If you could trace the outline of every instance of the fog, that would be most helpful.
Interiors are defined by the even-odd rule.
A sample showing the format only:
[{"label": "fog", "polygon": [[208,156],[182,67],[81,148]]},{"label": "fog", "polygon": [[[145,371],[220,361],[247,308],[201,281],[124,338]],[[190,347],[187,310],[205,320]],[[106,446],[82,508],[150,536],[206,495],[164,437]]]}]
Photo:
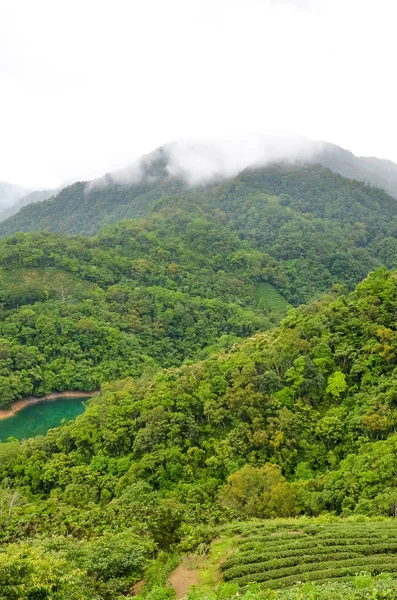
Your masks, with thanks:
[{"label": "fog", "polygon": [[322,148],[322,142],[313,142],[301,136],[283,133],[269,134],[250,133],[245,134],[224,136],[217,139],[201,139],[187,138],[168,143],[135,161],[130,165],[87,183],[87,191],[114,183],[128,185],[137,184],[143,180],[148,181],[156,177],[167,176],[184,180],[189,185],[194,186],[206,184],[235,176],[247,167],[258,167],[280,162],[290,163],[311,161]]},{"label": "fog", "polygon": [[[97,0],[1,0],[0,33],[0,180],[35,188],[57,187],[63,182],[90,180],[111,172],[171,140],[186,140],[175,145],[169,169],[193,181],[210,178],[217,173],[231,173],[257,159],[266,161],[268,152],[255,141],[225,150],[222,136],[248,131],[263,132],[278,130],[295,132],[312,139],[322,139],[352,150],[355,154],[370,155],[397,160],[394,80],[396,3],[391,0],[175,0],[163,1]],[[139,176],[139,172],[120,172],[121,179]],[[201,149],[192,149],[190,139],[201,139]],[[179,157],[183,147],[188,148],[188,157]]]},{"label": "fog", "polygon": [[215,141],[207,140],[200,141],[194,140],[182,140],[166,145],[169,154],[168,171],[169,175],[185,179],[188,183],[193,185],[210,182],[212,180],[232,177],[249,166],[258,167],[281,161],[292,163],[298,160],[308,160],[313,157],[314,149],[313,143],[303,137],[288,135],[271,135],[247,134],[238,136],[228,136]]}]

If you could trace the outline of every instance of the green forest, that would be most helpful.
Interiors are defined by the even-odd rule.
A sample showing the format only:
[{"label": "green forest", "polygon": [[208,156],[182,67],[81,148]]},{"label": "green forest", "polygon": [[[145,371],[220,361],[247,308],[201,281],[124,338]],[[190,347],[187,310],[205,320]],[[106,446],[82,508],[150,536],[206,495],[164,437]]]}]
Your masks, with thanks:
[{"label": "green forest", "polygon": [[[17,233],[0,241],[0,335],[1,345],[0,406],[7,407],[14,400],[32,394],[40,396],[52,391],[77,390],[88,391],[96,389],[103,383],[162,367],[178,366],[187,360],[202,359],[217,350],[229,348],[238,340],[277,325],[290,308],[320,297],[334,286],[344,285],[350,290],[371,271],[383,266],[397,267],[397,212],[395,200],[381,190],[341,177],[320,166],[293,167],[275,166],[257,171],[248,170],[232,181],[204,190],[191,190],[179,195],[160,195],[176,184],[166,179],[152,187],[151,193],[160,197],[145,217],[123,220],[103,227],[93,238],[71,233]],[[87,221],[63,195],[79,203],[78,188],[84,196],[83,184],[62,190],[55,200],[40,202],[23,210],[39,211],[60,202],[85,232]],[[112,206],[125,199],[129,188],[124,187],[122,196],[118,197],[119,186],[94,191],[93,211],[106,195]],[[139,212],[143,196],[136,197],[142,186],[132,188],[130,209]],[[33,219],[29,215],[30,227],[42,227],[39,214]],[[1,225],[14,222],[12,217]]]},{"label": "green forest", "polygon": [[13,438],[0,442],[0,600],[115,600],[134,595],[139,600],[164,600],[178,597],[169,577],[185,564],[199,577],[185,597],[189,600],[395,599],[397,563],[397,432],[397,201],[384,191],[341,176],[319,165],[298,166],[276,165],[262,169],[248,169],[234,179],[194,189],[164,176],[158,163],[149,181],[132,187],[111,184],[89,191],[82,182],[64,189],[56,198],[30,205],[0,225],[0,379],[0,408],[9,408],[17,399],[65,391],[101,391],[86,403],[85,413],[42,436],[20,441]]}]

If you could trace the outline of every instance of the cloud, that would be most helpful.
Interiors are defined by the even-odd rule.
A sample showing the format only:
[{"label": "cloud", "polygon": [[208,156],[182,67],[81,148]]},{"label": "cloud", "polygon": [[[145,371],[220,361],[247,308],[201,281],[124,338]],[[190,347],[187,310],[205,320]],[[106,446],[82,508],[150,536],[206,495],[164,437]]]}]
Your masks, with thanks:
[{"label": "cloud", "polygon": [[208,140],[200,141],[192,139],[182,140],[166,145],[169,158],[167,169],[170,176],[182,178],[192,185],[209,182],[218,179],[231,177],[250,166],[263,166],[276,162],[288,162],[292,163],[298,160],[309,160],[313,155],[314,150],[313,143],[303,137],[286,134],[269,135],[253,134],[240,135],[223,137],[215,141]]},{"label": "cloud", "polygon": [[139,183],[142,179],[144,174],[143,167],[143,161],[139,160],[126,167],[116,170],[101,177],[88,182],[84,190],[88,193],[94,189],[104,188],[111,184],[132,185]]},{"label": "cloud", "polygon": [[138,184],[143,180],[147,182],[165,176],[184,180],[189,186],[197,186],[232,177],[248,167],[259,167],[278,162],[310,161],[320,148],[319,144],[300,136],[288,134],[240,134],[232,136],[224,136],[214,140],[209,139],[187,138],[168,143],[124,168],[110,173],[87,184],[86,192],[112,184],[128,185],[127,186]]}]

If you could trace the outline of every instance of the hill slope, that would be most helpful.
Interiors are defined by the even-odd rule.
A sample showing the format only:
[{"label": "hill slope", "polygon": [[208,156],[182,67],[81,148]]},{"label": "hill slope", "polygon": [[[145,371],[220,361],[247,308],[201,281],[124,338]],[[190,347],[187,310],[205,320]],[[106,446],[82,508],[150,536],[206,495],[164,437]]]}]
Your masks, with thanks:
[{"label": "hill slope", "polygon": [[[152,202],[152,209],[146,217],[109,226],[93,238],[46,233],[17,234],[0,242],[0,299],[3,309],[0,314],[0,336],[3,340],[4,368],[0,376],[1,401],[3,406],[25,395],[46,393],[68,389],[93,390],[103,382],[141,373],[148,368],[175,366],[232,344],[235,340],[269,328],[280,321],[289,307],[312,299],[329,290],[333,284],[344,284],[351,288],[371,271],[382,265],[397,266],[396,201],[382,191],[342,177],[320,166],[277,166],[245,171],[232,181],[197,190],[180,187],[179,192],[152,201],[152,192],[135,198],[143,213]],[[164,190],[176,182],[165,180]],[[105,196],[112,187],[102,189]]]},{"label": "hill slope", "polygon": [[374,157],[359,157],[348,151],[333,144],[319,142],[314,157],[315,161],[347,178],[354,179],[368,183],[374,186],[382,188],[397,199],[397,164],[389,160],[381,159]]},{"label": "hill slope", "polygon": [[3,364],[0,376],[0,405],[6,406],[15,399],[31,394],[42,395],[52,391],[95,389],[100,383],[131,375],[141,374],[145,369],[179,365],[185,360],[197,358],[257,331],[267,329],[283,317],[290,306],[273,285],[280,287],[282,268],[270,256],[256,250],[220,222],[181,212],[167,214],[160,213],[142,221],[125,221],[105,229],[95,238],[44,233],[16,235],[0,243],[0,342]]},{"label": "hill slope", "polygon": [[22,208],[32,203],[36,203],[48,199],[56,193],[56,190],[36,190],[38,191],[33,191],[26,194],[26,192],[20,197],[16,200],[14,199],[12,204],[0,212],[0,221],[2,221],[17,213]]},{"label": "hill slope", "polygon": [[261,169],[248,169],[232,180],[199,188],[191,188],[179,180],[163,176],[162,166],[157,165],[147,181],[133,186],[129,186],[113,183],[88,191],[82,182],[61,191],[56,198],[28,206],[16,215],[0,224],[0,234],[5,235],[19,229],[33,230],[38,228],[66,232],[95,234],[104,223],[127,217],[135,217],[154,213],[160,209],[189,211],[223,223],[260,251],[268,253],[278,261],[283,261],[290,285],[282,292],[294,303],[305,302],[330,288],[333,283],[343,282],[352,287],[371,270],[383,264],[391,268],[397,267],[397,201],[383,191],[352,180],[348,180],[318,165],[300,166],[277,165]]},{"label": "hill slope", "polygon": [[[126,593],[148,566],[147,578],[166,575],[175,559],[164,554],[178,548],[186,552],[210,541],[215,524],[237,518],[322,514],[325,509],[340,514],[388,515],[396,492],[395,485],[397,437],[395,433],[397,276],[383,269],[364,280],[351,295],[332,294],[319,302],[291,313],[277,332],[257,335],[234,348],[230,354],[220,353],[200,362],[157,372],[154,376],[108,383],[77,420],[30,441],[0,444],[0,477],[7,485],[0,490],[1,512],[1,539],[8,551],[0,554],[0,583],[24,586],[55,583],[69,598],[113,598]],[[303,538],[284,542],[289,556],[273,557],[272,570],[255,558],[280,544],[280,538],[246,539],[245,549],[252,554],[237,564],[231,556],[224,574],[245,584],[252,573],[257,581],[271,581],[271,585],[292,584],[302,571],[296,563],[299,544],[313,552],[313,535],[318,535],[323,545],[336,538],[329,526],[315,529],[306,521]],[[360,522],[356,530],[338,533],[341,547],[349,539],[348,557],[338,548],[336,577],[349,575],[360,565],[375,571],[395,569],[395,540],[380,540],[381,524],[368,527]],[[304,562],[317,579],[326,579],[316,560]],[[155,588],[150,598],[172,597],[164,589],[160,597]],[[330,564],[333,560],[330,549],[326,558]]]}]

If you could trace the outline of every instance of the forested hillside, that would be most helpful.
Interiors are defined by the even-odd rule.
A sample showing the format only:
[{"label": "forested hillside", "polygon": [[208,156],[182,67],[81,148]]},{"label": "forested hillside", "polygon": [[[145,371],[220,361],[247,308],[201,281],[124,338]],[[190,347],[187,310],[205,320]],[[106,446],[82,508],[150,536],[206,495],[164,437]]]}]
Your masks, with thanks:
[{"label": "forested hillside", "polygon": [[17,213],[21,209],[29,204],[42,201],[49,198],[58,192],[55,190],[38,190],[27,193],[27,190],[23,190],[23,196],[18,195],[17,197],[13,199],[13,203],[5,207],[0,205],[1,212],[0,213],[0,221],[2,221]]},{"label": "forested hillside", "polygon": [[220,222],[261,252],[265,252],[284,265],[285,274],[289,281],[284,290],[290,302],[301,303],[329,290],[333,283],[343,282],[352,287],[370,271],[382,265],[393,268],[397,265],[397,201],[381,190],[341,177],[320,166],[295,167],[278,165],[263,169],[247,170],[231,181],[202,188],[189,188],[179,180],[155,176],[162,171],[158,164],[149,182],[130,187],[112,184],[87,191],[82,182],[66,188],[54,199],[28,206],[17,215],[0,224],[0,233],[4,235],[20,230],[46,229],[62,232],[94,234],[107,222],[155,213],[161,209],[189,211]]},{"label": "forested hillside", "polygon": [[[386,461],[372,482],[363,477],[366,469],[372,470],[371,461],[394,454],[396,413],[395,402],[397,276],[383,269],[370,276],[351,294],[331,294],[319,302],[292,312],[277,331],[257,335],[234,347],[231,352],[216,354],[203,361],[159,372],[150,378],[126,380],[106,385],[102,394],[75,423],[49,434],[49,438],[22,443],[18,469],[6,467],[3,474],[31,486],[33,491],[48,493],[55,488],[60,498],[73,480],[73,468],[78,470],[80,483],[75,487],[77,503],[100,498],[104,488],[112,498],[119,483],[117,477],[109,477],[108,466],[123,457],[123,472],[131,471],[123,483],[143,479],[156,490],[167,489],[179,494],[185,485],[196,488],[220,485],[233,472],[233,477],[223,499],[225,503],[252,516],[286,516],[302,511],[317,514],[324,508],[345,514],[355,511],[370,514],[389,514],[389,497],[395,495],[394,482],[395,461]],[[280,465],[284,476],[294,482],[297,497],[283,493],[285,504],[280,500],[271,510],[232,494],[237,478],[235,470],[247,464],[259,468],[268,463]],[[36,447],[46,450],[39,470],[33,475],[28,457]],[[104,478],[91,478],[94,456],[101,455],[100,468]],[[356,467],[343,488],[343,474],[352,459]],[[49,479],[44,472],[54,460],[58,466]],[[299,483],[316,476],[315,485]],[[70,474],[62,473],[61,463]],[[255,494],[254,486],[246,493]]]},{"label": "forested hillside", "polygon": [[[279,329],[270,334],[259,334],[226,352],[197,363],[161,371],[151,376],[104,385],[101,395],[91,401],[84,414],[43,437],[0,445],[0,475],[3,481],[2,539],[8,554],[0,553],[0,562],[8,574],[8,585],[28,586],[33,579],[61,591],[67,598],[115,598],[137,580],[155,555],[167,573],[167,552],[189,550],[211,538],[203,523],[213,526],[233,518],[319,515],[325,510],[335,515],[389,515],[390,504],[396,501],[396,413],[395,400],[397,276],[383,268],[363,281],[350,296],[336,291],[321,301],[292,312]],[[165,591],[147,598],[173,597]],[[24,571],[17,568],[23,558]]]},{"label": "forested hillside", "polygon": [[[197,176],[194,188],[174,174],[174,144],[167,144],[142,158],[129,168],[122,169],[91,182],[78,182],[60,190],[45,190],[29,194],[0,215],[0,221],[7,219],[6,223],[0,225],[0,236],[8,235],[18,231],[38,231],[44,229],[56,232],[94,234],[104,225],[125,218],[136,218],[154,209],[158,200],[174,194],[190,197],[196,191],[208,190],[211,204],[212,189],[218,196],[218,188],[222,189],[225,176],[220,172],[218,176],[202,181]],[[299,158],[298,152],[295,161],[303,167],[303,178],[307,166],[315,167],[321,165],[346,178],[363,182],[384,190],[397,199],[397,163],[372,157],[360,157],[334,144],[306,140],[303,144],[305,158]],[[286,183],[264,181],[263,176],[260,190],[265,193],[274,193],[275,188],[281,187]],[[326,176],[328,181],[322,192],[330,197],[333,186],[336,193],[341,187],[337,180]],[[314,181],[308,182],[304,195],[315,197]],[[203,150],[199,145],[196,159],[211,160],[211,155],[199,154]],[[300,196],[294,186],[289,185],[290,191],[286,192],[300,201]],[[357,182],[353,194],[368,195]],[[276,175],[271,164],[268,168],[255,170],[268,170],[274,180]],[[295,170],[289,158],[285,164],[294,174]],[[234,180],[237,185],[242,185],[238,175]],[[345,189],[342,194],[349,197],[350,191]],[[226,181],[232,181],[229,175]],[[318,174],[325,172],[321,169]]]},{"label": "forested hillside", "polygon": [[[200,1],[37,2],[0,0],[0,579],[1,600],[397,600],[397,164],[394,86],[396,3],[322,0]],[[341,142],[344,148],[313,136]]]},{"label": "forested hillside", "polygon": [[[290,305],[298,305],[318,297],[336,284],[345,284],[350,290],[371,271],[383,265],[397,267],[397,202],[383,191],[343,178],[320,166],[278,166],[245,171],[235,180],[205,189],[188,189],[174,180],[163,180],[160,189],[146,184],[147,195],[137,195],[131,209],[148,212],[147,216],[107,226],[94,237],[49,233],[18,233],[0,243],[0,337],[2,341],[4,366],[0,376],[1,406],[7,406],[13,401],[29,394],[42,395],[52,391],[77,390],[92,391],[104,382],[141,374],[147,369],[180,365],[186,360],[196,360],[217,349],[230,347],[234,341],[268,329],[278,323]],[[115,200],[106,196],[121,190],[128,196],[128,187],[109,186],[101,189],[105,213]],[[84,215],[68,207],[75,223],[84,223]],[[85,194],[83,184],[76,184],[81,194]],[[158,164],[153,176],[162,170]],[[73,192],[73,186],[60,193]],[[163,198],[155,196],[163,190]]]},{"label": "forested hillside", "polygon": [[0,211],[1,211],[7,208],[11,205],[17,202],[21,198],[30,192],[30,190],[21,186],[5,182],[0,181]]},{"label": "forested hillside", "polygon": [[[164,600],[175,596],[165,584],[182,553],[198,551],[207,556],[214,533],[232,521],[318,516],[386,518],[397,503],[396,375],[397,277],[392,269],[397,267],[397,201],[381,190],[342,177],[318,165],[275,165],[262,169],[248,169],[232,180],[195,189],[163,175],[161,162],[153,167],[150,181],[133,186],[112,184],[87,190],[82,182],[63,190],[57,198],[30,206],[2,224],[3,231],[23,217],[29,229],[35,229],[34,215],[41,213],[39,225],[56,231],[19,232],[0,241],[0,406],[7,407],[19,397],[69,390],[91,391],[101,387],[82,415],[43,436],[20,442],[12,438],[0,444],[0,589],[7,599],[113,600],[134,592],[131,586],[144,576],[146,583],[140,596],[148,600]],[[224,579],[248,582],[251,573],[258,582],[297,578],[300,573],[294,556],[271,557],[282,570],[271,571],[251,553],[242,561],[232,558],[224,568]],[[378,562],[394,571],[389,554],[397,548],[380,544],[375,564],[368,539],[362,555],[347,556],[340,548],[338,576],[349,575],[360,564],[370,566],[375,577]],[[60,197],[64,199],[65,222],[53,220]],[[216,595],[190,598],[230,599],[228,587]],[[246,598],[280,598],[249,590]]]},{"label": "forested hillside", "polygon": [[333,144],[319,142],[315,145],[317,148],[313,160],[341,175],[348,178],[355,179],[366,182],[372,185],[383,189],[393,196],[397,198],[397,164],[389,160],[372,157],[355,156],[353,153]]},{"label": "forested hillside", "polygon": [[131,375],[136,376],[148,369],[180,365],[184,360],[200,358],[219,348],[228,347],[238,339],[269,328],[286,315],[289,304],[276,288],[282,289],[284,284],[282,267],[268,255],[254,249],[221,223],[179,211],[155,216],[141,221],[125,221],[105,229],[95,238],[44,233],[16,235],[0,243],[0,335],[1,345],[0,406],[8,406],[12,401],[30,394],[42,395],[52,391],[75,390],[94,390],[102,383]]}]

